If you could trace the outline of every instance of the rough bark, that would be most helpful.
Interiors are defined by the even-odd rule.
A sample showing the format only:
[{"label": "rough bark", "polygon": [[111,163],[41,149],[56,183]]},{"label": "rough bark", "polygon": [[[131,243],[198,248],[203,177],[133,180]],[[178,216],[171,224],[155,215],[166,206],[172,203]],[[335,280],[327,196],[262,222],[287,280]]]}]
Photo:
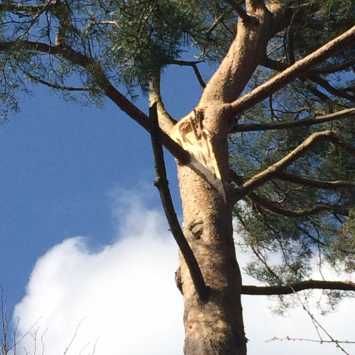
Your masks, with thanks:
[{"label": "rough bark", "polygon": [[224,104],[233,102],[241,94],[253,73],[263,57],[271,27],[272,15],[260,1],[247,1],[247,14],[252,20],[245,19],[239,20],[235,38],[226,56],[218,69],[207,85],[195,110],[177,123],[173,129],[172,137],[210,170],[221,183],[224,193],[211,188],[206,181],[185,165],[178,165],[178,174],[183,213],[185,235],[195,255],[209,290],[209,298],[205,303],[199,300],[184,260],[180,258],[181,287],[184,299],[185,355],[246,355],[246,339],[244,329],[241,300],[241,274],[236,258],[232,225],[232,205],[228,199],[229,171],[227,137],[230,130],[230,120],[224,109]]},{"label": "rough bark", "polygon": [[[241,291],[241,277],[235,254],[233,238],[231,208],[221,195],[209,187],[207,183],[186,166],[178,166],[181,197],[183,205],[184,228],[186,236],[193,250],[210,291],[208,301],[204,303],[199,300],[185,264],[181,259],[181,279],[185,305],[184,317],[185,333],[185,355],[192,355],[241,355],[246,353],[246,346],[242,314],[242,309],[240,297]],[[226,159],[227,154],[223,154],[220,159]]]}]

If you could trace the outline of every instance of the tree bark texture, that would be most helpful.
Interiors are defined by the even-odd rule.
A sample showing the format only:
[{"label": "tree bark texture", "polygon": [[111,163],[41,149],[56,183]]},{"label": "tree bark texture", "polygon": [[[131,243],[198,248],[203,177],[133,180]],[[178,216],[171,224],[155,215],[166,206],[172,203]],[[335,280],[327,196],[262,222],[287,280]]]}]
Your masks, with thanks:
[{"label": "tree bark texture", "polygon": [[223,110],[224,106],[239,97],[264,55],[271,28],[273,16],[260,1],[247,1],[247,12],[253,21],[239,20],[235,38],[225,58],[207,85],[195,110],[177,123],[172,130],[171,137],[180,144],[209,169],[221,183],[225,194],[211,187],[206,181],[195,173],[187,165],[178,165],[178,174],[183,211],[184,229],[185,234],[197,260],[209,290],[209,299],[204,303],[199,300],[184,260],[180,258],[180,284],[184,299],[185,355],[246,355],[246,339],[244,329],[241,300],[241,275],[235,252],[232,223],[232,205],[229,199],[228,188],[230,179],[229,172],[227,137],[231,127],[232,118]]},{"label": "tree bark texture", "polygon": [[[179,166],[178,171],[183,211],[185,235],[196,256],[201,270],[209,289],[209,296],[208,301],[204,303],[199,300],[185,263],[181,260],[181,283],[185,306],[184,314],[185,336],[185,346],[184,350],[186,355],[244,355],[246,351],[246,345],[242,315],[242,309],[240,297],[241,291],[241,276],[235,253],[233,237],[231,207],[219,193],[208,185],[205,181],[186,166]],[[221,158],[226,159],[226,154]]]}]

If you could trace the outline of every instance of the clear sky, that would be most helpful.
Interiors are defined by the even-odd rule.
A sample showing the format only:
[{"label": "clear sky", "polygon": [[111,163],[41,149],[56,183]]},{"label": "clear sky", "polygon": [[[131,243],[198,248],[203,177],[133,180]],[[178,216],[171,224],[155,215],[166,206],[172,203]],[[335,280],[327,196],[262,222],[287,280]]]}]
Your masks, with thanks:
[{"label": "clear sky", "polygon": [[[160,203],[152,185],[153,171],[150,137],[108,101],[102,108],[87,107],[63,100],[46,89],[37,87],[32,97],[20,99],[20,113],[9,115],[9,121],[0,127],[0,168],[1,173],[0,196],[0,283],[5,292],[9,310],[18,303],[15,316],[22,318],[18,326],[24,332],[42,322],[39,334],[46,339],[46,355],[62,353],[78,325],[83,329],[72,353],[79,353],[85,346],[85,339],[89,337],[91,350],[98,335],[97,355],[181,354],[182,330],[182,310],[181,299],[174,286],[173,273],[177,265],[176,248],[170,240],[166,225],[160,214]],[[297,353],[312,354],[321,349],[325,355],[335,353],[334,346],[280,343],[263,343],[272,336],[316,336],[305,314],[294,313],[294,320],[283,319],[283,326],[277,326],[282,320],[269,313],[267,300],[253,298],[247,301],[247,326],[256,342],[251,342],[252,355],[267,346],[271,354]],[[180,69],[164,83],[167,105],[177,117],[190,109],[199,97],[200,87],[191,81],[187,69]],[[338,338],[349,338],[351,314],[344,315],[344,302],[343,312],[329,319],[329,324],[336,329]],[[176,198],[176,183],[173,161],[169,159],[171,185]],[[142,99],[136,103],[146,110],[146,100]],[[34,342],[30,338],[25,345],[30,349]],[[80,236],[85,239],[71,239]]]}]

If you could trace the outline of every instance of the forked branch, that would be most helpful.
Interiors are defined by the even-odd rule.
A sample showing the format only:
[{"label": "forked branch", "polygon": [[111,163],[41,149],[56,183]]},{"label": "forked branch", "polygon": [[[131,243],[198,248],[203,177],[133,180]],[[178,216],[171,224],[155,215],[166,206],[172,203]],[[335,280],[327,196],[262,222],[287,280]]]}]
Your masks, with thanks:
[{"label": "forked branch", "polygon": [[149,113],[152,124],[151,136],[154,155],[156,176],[155,185],[158,188],[161,200],[170,228],[170,229],[189,270],[190,274],[192,280],[199,298],[202,302],[206,302],[208,298],[208,288],[205,283],[203,276],[193,252],[186,239],[179,223],[173,204],[169,189],[162,147],[160,143],[158,118],[157,109],[157,105],[155,102],[150,108]]}]

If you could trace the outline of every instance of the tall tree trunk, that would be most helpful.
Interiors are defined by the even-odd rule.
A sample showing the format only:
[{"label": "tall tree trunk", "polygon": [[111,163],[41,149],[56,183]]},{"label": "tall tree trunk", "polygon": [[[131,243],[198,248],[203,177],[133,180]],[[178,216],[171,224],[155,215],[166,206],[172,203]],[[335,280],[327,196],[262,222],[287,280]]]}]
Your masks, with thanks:
[{"label": "tall tree trunk", "polygon": [[[185,306],[184,317],[185,335],[185,355],[246,355],[246,347],[240,295],[241,287],[241,275],[236,258],[233,237],[231,206],[220,193],[212,188],[199,176],[186,166],[178,166],[178,173],[183,210],[184,226],[184,231],[197,259],[206,282],[210,289],[208,301],[204,303],[199,300],[185,263],[181,259],[181,284]],[[216,157],[221,165],[220,173],[223,181],[228,181],[228,165],[227,140],[213,142],[219,149],[215,149]]]},{"label": "tall tree trunk", "polygon": [[224,194],[211,187],[206,181],[186,166],[178,165],[178,174],[183,211],[184,231],[202,272],[205,282],[210,289],[208,301],[203,302],[199,299],[184,260],[181,258],[179,273],[179,282],[184,299],[185,355],[246,355],[246,340],[243,321],[241,298],[241,273],[237,262],[233,237],[232,218],[232,204],[228,201],[229,179],[229,159],[227,139],[233,119],[225,109],[226,105],[236,99],[241,94],[257,66],[264,59],[266,46],[272,32],[277,30],[275,19],[278,1],[270,2],[267,9],[261,0],[246,0],[246,12],[243,19],[238,22],[236,36],[221,64],[208,83],[196,108],[192,112],[175,124],[168,134],[211,171],[224,187]]}]

